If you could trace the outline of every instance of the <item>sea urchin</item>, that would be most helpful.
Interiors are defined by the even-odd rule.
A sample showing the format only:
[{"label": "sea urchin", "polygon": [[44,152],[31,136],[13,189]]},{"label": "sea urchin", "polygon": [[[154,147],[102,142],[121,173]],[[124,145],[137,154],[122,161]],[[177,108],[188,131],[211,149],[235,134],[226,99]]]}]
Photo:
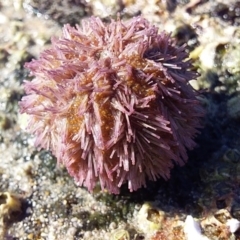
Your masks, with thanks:
[{"label": "sea urchin", "polygon": [[98,18],[93,17],[87,20],[82,20],[81,26],[72,27],[68,25],[64,25],[62,38],[52,38],[52,47],[42,53],[39,59],[25,64],[35,78],[31,81],[25,81],[24,86],[27,95],[23,97],[20,103],[21,113],[27,113],[30,117],[28,128],[30,132],[36,135],[36,146],[51,150],[61,164],[62,162],[78,185],[85,185],[91,192],[98,180],[102,188],[114,193],[119,193],[119,189],[126,181],[131,192],[146,185],[146,179],[155,180],[161,177],[168,179],[174,162],[183,166],[187,159],[186,151],[196,146],[193,139],[197,133],[197,128],[201,126],[199,119],[203,113],[202,107],[196,97],[196,93],[189,84],[189,80],[194,79],[196,74],[192,69],[192,65],[184,48],[175,46],[169,34],[164,32],[159,33],[158,28],[140,16],[127,21],[118,20],[105,24]]}]

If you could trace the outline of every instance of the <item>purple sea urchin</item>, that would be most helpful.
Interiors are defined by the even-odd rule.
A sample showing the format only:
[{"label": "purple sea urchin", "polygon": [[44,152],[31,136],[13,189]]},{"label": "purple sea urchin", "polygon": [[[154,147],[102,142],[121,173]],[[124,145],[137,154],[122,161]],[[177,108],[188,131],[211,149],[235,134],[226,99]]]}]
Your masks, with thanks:
[{"label": "purple sea urchin", "polygon": [[20,103],[21,111],[30,115],[28,130],[36,136],[36,146],[51,150],[58,160],[65,165],[68,171],[74,178],[77,184],[86,186],[91,192],[98,180],[102,188],[114,193],[119,193],[119,189],[123,183],[127,182],[130,192],[146,185],[146,179],[155,180],[161,177],[168,179],[174,162],[183,166],[187,159],[186,150],[195,147],[193,139],[197,133],[196,128],[200,127],[199,118],[203,113],[202,107],[196,98],[196,93],[188,82],[196,77],[196,73],[191,70],[192,65],[183,47],[176,47],[169,35],[164,32],[159,33],[157,28],[140,16],[127,21],[113,20],[107,25],[98,18],[93,17],[87,20],[83,20],[81,26],[72,27],[66,24],[63,29],[63,35],[60,39],[52,38],[52,48],[43,52],[38,60],[31,61],[25,65],[35,77],[32,81],[25,81],[24,87],[27,95],[23,97]]}]

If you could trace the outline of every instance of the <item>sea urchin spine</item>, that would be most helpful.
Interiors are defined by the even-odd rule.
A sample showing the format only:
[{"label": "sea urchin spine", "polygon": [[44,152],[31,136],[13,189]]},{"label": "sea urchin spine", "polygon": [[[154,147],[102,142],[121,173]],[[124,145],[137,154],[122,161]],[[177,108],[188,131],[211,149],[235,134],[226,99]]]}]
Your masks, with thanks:
[{"label": "sea urchin spine", "polygon": [[24,86],[27,95],[23,97],[20,103],[21,113],[27,113],[30,117],[28,128],[30,132],[36,135],[36,146],[51,150],[60,163],[64,164],[77,183],[86,186],[91,192],[96,184],[100,180],[101,187],[113,193],[119,193],[119,189],[126,181],[131,192],[146,185],[146,179],[155,180],[161,177],[168,179],[174,162],[183,166],[187,159],[187,149],[192,149],[195,145],[193,139],[198,131],[203,110],[196,97],[196,93],[189,84],[189,80],[196,78],[196,74],[192,69],[192,65],[184,48],[175,46],[169,34],[158,32],[158,28],[152,25],[145,19],[140,16],[127,21],[118,20],[105,24],[98,18],[93,17],[87,20],[83,20],[81,26],[72,27],[68,25],[64,25],[62,38],[52,38],[52,47],[42,53],[39,59],[25,64],[35,78],[31,81],[25,81]]}]

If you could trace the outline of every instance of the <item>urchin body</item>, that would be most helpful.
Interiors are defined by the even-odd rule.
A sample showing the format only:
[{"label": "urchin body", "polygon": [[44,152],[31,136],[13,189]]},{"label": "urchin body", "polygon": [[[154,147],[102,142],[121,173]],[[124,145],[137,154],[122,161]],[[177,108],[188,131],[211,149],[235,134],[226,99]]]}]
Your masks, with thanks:
[{"label": "urchin body", "polygon": [[30,114],[29,131],[36,136],[36,145],[45,149],[50,149],[57,158],[59,162],[63,163],[79,185],[85,185],[91,192],[96,184],[100,180],[101,187],[113,193],[119,193],[119,189],[123,183],[127,182],[130,192],[146,185],[146,179],[155,180],[161,177],[168,179],[174,162],[183,165],[187,159],[186,151],[196,146],[193,139],[197,133],[197,129],[200,125],[199,120],[203,112],[195,92],[188,82],[196,77],[196,73],[191,70],[192,66],[183,47],[179,48],[175,46],[170,36],[165,33],[159,33],[157,28],[141,17],[137,17],[127,21],[117,20],[105,25],[99,18],[93,17],[87,20],[83,20],[81,26],[72,27],[66,24],[63,29],[63,36],[58,39],[52,39],[52,47],[42,53],[39,59],[25,65],[35,77],[32,81],[26,81],[24,85],[26,94],[20,103],[21,111]]}]

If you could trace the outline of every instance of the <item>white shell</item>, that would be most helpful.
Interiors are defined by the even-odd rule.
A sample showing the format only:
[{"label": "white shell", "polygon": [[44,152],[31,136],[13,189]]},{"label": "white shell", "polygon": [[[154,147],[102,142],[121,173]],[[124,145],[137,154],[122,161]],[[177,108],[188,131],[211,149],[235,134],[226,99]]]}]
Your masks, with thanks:
[{"label": "white shell", "polygon": [[185,221],[185,224],[184,229],[185,235],[187,240],[208,240],[208,238],[203,235],[202,236],[200,224],[196,221],[195,221],[191,215],[188,215]]},{"label": "white shell", "polygon": [[228,220],[227,221],[226,225],[228,226],[231,233],[235,233],[237,231],[240,226],[240,222],[236,219],[233,218]]}]

